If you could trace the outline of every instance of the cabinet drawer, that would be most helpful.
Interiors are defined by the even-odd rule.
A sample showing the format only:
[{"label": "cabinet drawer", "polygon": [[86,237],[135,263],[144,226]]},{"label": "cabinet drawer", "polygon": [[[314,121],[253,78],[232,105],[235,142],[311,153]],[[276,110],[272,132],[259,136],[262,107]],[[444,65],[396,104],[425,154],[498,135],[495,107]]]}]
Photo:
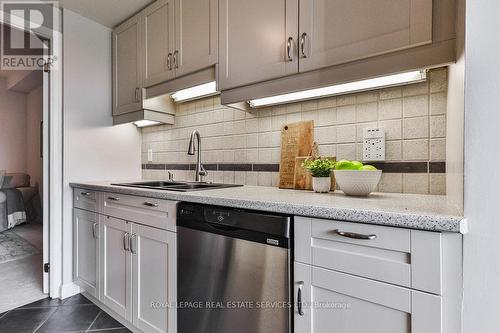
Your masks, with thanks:
[{"label": "cabinet drawer", "polygon": [[441,241],[439,233],[430,232],[346,222],[298,217],[295,221],[295,235],[296,257],[297,261],[333,270],[406,287],[413,288],[437,294],[441,294]]},{"label": "cabinet drawer", "polygon": [[95,212],[99,212],[99,192],[88,190],[76,188],[73,191],[74,205],[73,203],[74,208],[78,208],[89,211]]},{"label": "cabinet drawer", "polygon": [[103,205],[102,214],[158,228],[172,231],[176,231],[176,208],[177,202],[173,201],[150,198],[110,193],[103,193]]}]

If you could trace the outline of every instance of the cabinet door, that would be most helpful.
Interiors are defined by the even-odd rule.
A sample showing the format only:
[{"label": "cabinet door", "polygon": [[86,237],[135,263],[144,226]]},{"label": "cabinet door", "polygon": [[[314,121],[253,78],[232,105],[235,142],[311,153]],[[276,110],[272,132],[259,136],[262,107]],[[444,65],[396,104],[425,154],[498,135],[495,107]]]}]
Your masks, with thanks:
[{"label": "cabinet door", "polygon": [[141,108],[142,102],[142,88],[140,43],[140,16],[136,15],[116,28],[113,32],[113,116],[135,111]]},{"label": "cabinet door", "polygon": [[101,246],[102,262],[102,276],[103,282],[101,296],[101,301],[125,319],[131,319],[131,256],[129,250],[129,234],[130,236],[129,226],[125,221],[109,217],[102,217],[102,242]]},{"label": "cabinet door", "polygon": [[301,72],[348,62],[394,51],[426,44],[432,42],[432,0],[300,0],[300,9],[299,51]]},{"label": "cabinet door", "polygon": [[[298,0],[255,0],[251,1],[245,0],[221,0],[219,14],[219,41],[220,45],[219,58],[220,62],[219,71],[219,84],[221,90],[281,77],[298,72],[298,65],[296,53],[296,47],[298,24]],[[290,59],[287,51],[288,41],[290,39]]]},{"label": "cabinet door", "polygon": [[75,281],[81,288],[95,297],[98,297],[99,281],[98,282],[99,271],[98,248],[99,223],[98,214],[78,209],[74,209],[74,271]]},{"label": "cabinet door", "polygon": [[175,303],[176,299],[176,234],[170,232],[140,225],[132,224],[131,248],[133,261],[133,324],[145,333],[153,332],[158,333],[176,333]]},{"label": "cabinet door", "polygon": [[142,12],[142,39],[143,43],[142,47],[143,53],[143,82],[145,87],[160,83],[174,77],[174,68],[172,59],[172,55],[174,46],[174,9],[173,0],[158,0],[148,7]]},{"label": "cabinet door", "polygon": [[182,76],[208,67],[217,63],[218,43],[218,5],[217,0],[176,0],[175,12],[176,28],[176,49],[175,53],[176,59],[175,65],[176,69],[176,76]]},{"label": "cabinet door", "polygon": [[[330,333],[333,329],[339,333],[441,333],[441,297],[416,291],[346,274],[314,267],[295,262],[295,281],[294,286],[296,298],[295,313],[294,317],[296,331],[304,333]],[[303,314],[299,313],[298,303],[301,299],[303,303]],[[301,293],[299,298],[299,288]]]}]

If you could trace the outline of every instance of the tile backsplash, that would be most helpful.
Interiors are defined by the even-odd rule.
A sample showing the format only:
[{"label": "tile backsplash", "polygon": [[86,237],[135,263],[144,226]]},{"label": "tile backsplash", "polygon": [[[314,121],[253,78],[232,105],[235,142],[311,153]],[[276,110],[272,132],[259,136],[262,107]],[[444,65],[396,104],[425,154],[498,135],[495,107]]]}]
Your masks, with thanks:
[{"label": "tile backsplash", "polygon": [[[210,171],[206,180],[217,182],[236,183],[251,185],[276,186],[278,179],[277,169],[280,159],[280,130],[283,125],[303,120],[314,120],[315,139],[318,143],[320,155],[335,156],[339,159],[362,159],[362,135],[364,127],[379,127],[386,131],[386,161],[379,166],[385,170],[378,190],[384,192],[445,194],[446,126],[447,68],[438,68],[430,71],[426,82],[403,86],[284,105],[255,110],[251,113],[233,109],[220,104],[220,98],[215,97],[179,104],[176,111],[175,124],[142,128],[142,158],[144,179],[166,179],[168,170],[173,172],[177,180],[192,180],[194,176],[193,165],[195,157],[186,154],[191,130],[197,129],[202,135],[202,161]],[[153,149],[153,162],[148,162],[148,149]]]}]

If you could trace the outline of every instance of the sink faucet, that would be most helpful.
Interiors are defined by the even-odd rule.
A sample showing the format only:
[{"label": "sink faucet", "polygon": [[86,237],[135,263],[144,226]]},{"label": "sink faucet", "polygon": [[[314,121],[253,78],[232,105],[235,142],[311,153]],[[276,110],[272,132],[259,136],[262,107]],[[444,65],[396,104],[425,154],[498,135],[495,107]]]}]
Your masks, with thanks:
[{"label": "sink faucet", "polygon": [[195,181],[198,182],[202,181],[202,177],[206,176],[207,172],[203,166],[201,162],[201,138],[200,133],[196,130],[194,130],[191,135],[187,154],[190,155],[194,155],[195,151],[194,143],[195,137],[197,141],[197,154]]}]

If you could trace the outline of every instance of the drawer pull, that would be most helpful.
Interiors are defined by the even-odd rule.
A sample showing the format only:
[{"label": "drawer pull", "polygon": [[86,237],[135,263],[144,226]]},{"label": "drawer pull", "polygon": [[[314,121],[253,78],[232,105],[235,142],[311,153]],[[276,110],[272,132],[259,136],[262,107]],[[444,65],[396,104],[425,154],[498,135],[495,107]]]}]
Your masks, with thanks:
[{"label": "drawer pull", "polygon": [[146,206],[153,207],[158,207],[159,205],[158,203],[146,202],[144,202],[145,207]]},{"label": "drawer pull", "polygon": [[80,194],[83,196],[91,196],[91,193],[89,192],[81,192]]},{"label": "drawer pull", "polygon": [[367,240],[372,240],[377,238],[378,237],[374,234],[366,235],[357,233],[349,232],[345,232],[337,230],[332,231],[340,236],[354,239]]},{"label": "drawer pull", "polygon": [[109,200],[114,201],[118,201],[121,199],[117,197],[108,197]]},{"label": "drawer pull", "polygon": [[303,306],[302,297],[302,290],[304,283],[303,281],[299,281],[298,284],[299,285],[297,295],[297,305],[298,313],[300,316],[304,316]]}]

